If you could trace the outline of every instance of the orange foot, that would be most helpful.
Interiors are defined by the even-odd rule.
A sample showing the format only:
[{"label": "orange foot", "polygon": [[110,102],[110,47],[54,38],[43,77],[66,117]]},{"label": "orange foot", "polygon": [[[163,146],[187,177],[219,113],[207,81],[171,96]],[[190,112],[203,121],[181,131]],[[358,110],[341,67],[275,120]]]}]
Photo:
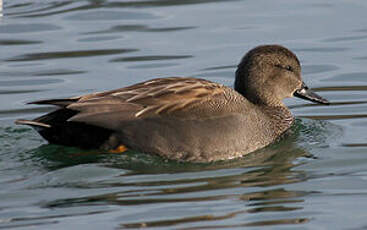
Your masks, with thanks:
[{"label": "orange foot", "polygon": [[109,150],[108,152],[111,153],[122,153],[128,150],[126,146],[122,145],[119,145],[117,148]]}]

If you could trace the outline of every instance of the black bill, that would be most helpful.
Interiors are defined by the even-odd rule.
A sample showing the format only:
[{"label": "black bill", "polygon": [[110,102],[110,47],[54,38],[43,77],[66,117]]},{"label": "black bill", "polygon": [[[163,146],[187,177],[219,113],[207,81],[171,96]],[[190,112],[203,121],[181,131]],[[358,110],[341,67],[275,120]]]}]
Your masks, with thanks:
[{"label": "black bill", "polygon": [[329,105],[330,103],[329,101],[323,98],[317,94],[315,93],[307,87],[305,83],[302,83],[302,87],[299,89],[295,91],[294,96],[297,97],[314,102],[318,103],[323,104]]}]

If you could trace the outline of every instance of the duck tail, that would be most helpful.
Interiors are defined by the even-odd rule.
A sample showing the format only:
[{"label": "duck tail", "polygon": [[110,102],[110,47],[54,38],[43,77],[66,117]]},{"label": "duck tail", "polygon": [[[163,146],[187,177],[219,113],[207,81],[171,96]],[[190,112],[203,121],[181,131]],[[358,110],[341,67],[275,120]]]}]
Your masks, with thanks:
[{"label": "duck tail", "polygon": [[15,124],[20,125],[27,125],[31,126],[37,130],[41,130],[47,128],[51,128],[51,125],[37,121],[31,120],[19,119],[15,121]]},{"label": "duck tail", "polygon": [[53,105],[61,107],[65,107],[73,103],[78,101],[81,98],[67,98],[65,99],[51,99],[41,100],[29,102],[27,104],[47,105]]}]

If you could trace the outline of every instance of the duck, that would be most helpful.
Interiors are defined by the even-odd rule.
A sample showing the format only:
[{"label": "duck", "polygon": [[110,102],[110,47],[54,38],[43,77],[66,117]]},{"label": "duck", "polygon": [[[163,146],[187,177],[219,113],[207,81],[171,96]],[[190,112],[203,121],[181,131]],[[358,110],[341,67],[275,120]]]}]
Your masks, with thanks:
[{"label": "duck", "polygon": [[48,105],[56,106],[56,110],[31,120],[16,120],[16,124],[32,126],[45,139],[52,144],[78,147],[84,149],[96,149],[121,153],[130,150],[157,155],[169,160],[192,162],[209,162],[239,158],[264,147],[274,142],[288,130],[294,122],[295,118],[283,102],[284,98],[296,97],[317,103],[329,105],[329,101],[314,92],[302,81],[300,61],[292,51],[280,45],[260,45],[248,51],[241,60],[235,73],[235,79],[233,88],[204,79],[189,77],[178,77],[156,78],[118,89],[102,92],[98,92],[75,97],[34,101],[27,104]]}]

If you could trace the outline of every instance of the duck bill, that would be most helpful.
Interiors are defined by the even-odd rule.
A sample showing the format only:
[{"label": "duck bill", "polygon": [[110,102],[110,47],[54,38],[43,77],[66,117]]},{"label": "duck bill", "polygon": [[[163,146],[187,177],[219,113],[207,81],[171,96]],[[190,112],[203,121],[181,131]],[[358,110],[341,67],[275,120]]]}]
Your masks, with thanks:
[{"label": "duck bill", "polygon": [[327,100],[323,98],[309,89],[305,83],[302,83],[302,84],[301,88],[295,91],[294,96],[297,97],[317,103],[328,105],[331,103]]}]

